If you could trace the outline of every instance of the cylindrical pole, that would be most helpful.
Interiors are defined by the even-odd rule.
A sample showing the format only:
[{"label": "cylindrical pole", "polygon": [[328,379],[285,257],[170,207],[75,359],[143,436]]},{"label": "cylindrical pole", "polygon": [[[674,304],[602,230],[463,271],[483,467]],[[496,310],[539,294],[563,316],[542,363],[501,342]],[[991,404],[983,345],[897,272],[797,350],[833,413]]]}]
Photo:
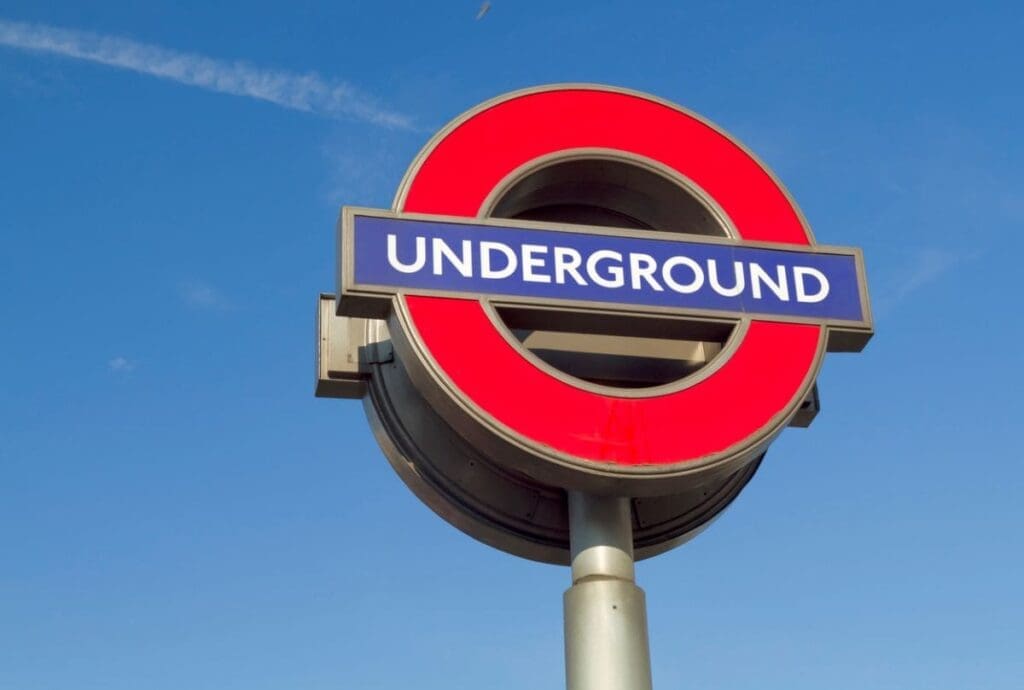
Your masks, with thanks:
[{"label": "cylindrical pole", "polygon": [[573,584],[564,594],[566,677],[568,690],[651,690],[652,685],[644,592],[634,583],[634,564],[632,542],[632,525],[629,499],[568,492],[572,577]]}]

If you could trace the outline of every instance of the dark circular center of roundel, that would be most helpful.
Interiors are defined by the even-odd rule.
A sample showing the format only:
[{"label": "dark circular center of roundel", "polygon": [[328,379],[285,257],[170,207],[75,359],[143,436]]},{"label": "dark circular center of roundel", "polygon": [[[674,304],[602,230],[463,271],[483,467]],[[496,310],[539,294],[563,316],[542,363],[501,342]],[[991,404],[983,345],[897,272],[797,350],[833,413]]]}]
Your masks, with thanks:
[{"label": "dark circular center of roundel", "polygon": [[[553,318],[550,311],[498,307],[498,314],[522,345],[547,364],[568,375],[591,383],[623,388],[643,388],[667,384],[685,377],[707,365],[719,352],[733,330],[733,326],[651,316],[609,316],[562,311]],[[706,202],[680,181],[635,163],[601,157],[571,157],[536,169],[517,180],[501,193],[489,214],[493,217],[727,237],[726,227]]]}]

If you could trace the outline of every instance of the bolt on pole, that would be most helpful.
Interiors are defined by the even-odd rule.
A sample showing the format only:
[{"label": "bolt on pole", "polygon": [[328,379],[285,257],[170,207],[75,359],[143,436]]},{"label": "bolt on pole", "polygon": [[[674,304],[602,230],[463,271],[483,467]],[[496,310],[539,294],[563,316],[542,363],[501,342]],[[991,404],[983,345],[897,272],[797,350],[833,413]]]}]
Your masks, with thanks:
[{"label": "bolt on pole", "polygon": [[635,582],[630,499],[590,495],[571,491],[568,495],[571,549],[572,585],[564,594],[564,623],[567,690],[651,690],[652,686],[647,626],[645,595]]}]

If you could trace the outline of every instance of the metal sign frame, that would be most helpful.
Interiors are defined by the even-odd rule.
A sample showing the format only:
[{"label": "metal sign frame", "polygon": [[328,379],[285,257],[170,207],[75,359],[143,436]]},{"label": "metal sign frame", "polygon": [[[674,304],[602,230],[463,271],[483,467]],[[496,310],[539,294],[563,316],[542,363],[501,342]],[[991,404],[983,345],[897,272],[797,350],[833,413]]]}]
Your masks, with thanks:
[{"label": "metal sign frame", "polygon": [[[478,539],[515,555],[572,566],[572,585],[564,596],[567,687],[571,690],[650,690],[651,680],[644,593],[635,583],[634,560],[670,549],[704,529],[740,492],[758,467],[771,440],[810,406],[817,411],[816,379],[825,351],[860,351],[874,331],[860,250],[817,246],[806,220],[783,186],[755,156],[715,125],[674,104],[634,91],[576,83],[522,90],[482,104],[447,125],[425,146],[402,181],[391,212],[345,207],[339,221],[339,297],[321,296],[318,312],[318,394],[363,398],[373,429],[390,462],[409,487],[438,514]],[[611,238],[645,238],[707,246],[751,247],[853,258],[861,318],[782,318],[777,314],[642,305],[459,292],[355,280],[355,218],[359,215],[510,229],[553,230]],[[528,350],[508,322],[531,317],[548,327],[592,333],[606,325],[630,333],[683,338],[712,331],[724,340],[718,353],[696,372],[661,386],[620,388],[567,375]],[[602,164],[595,181],[621,173],[609,192],[617,203],[597,206],[641,222],[618,208],[644,206],[629,193],[658,189],[682,193],[664,206],[685,216],[691,227],[663,216],[649,228],[721,235],[725,238],[680,239],[642,230],[489,219],[515,207],[508,199],[539,204],[559,178],[549,172],[582,162]]]},{"label": "metal sign frame", "polygon": [[369,318],[386,318],[392,307],[392,298],[401,295],[413,295],[467,298],[466,291],[432,288],[412,288],[356,280],[355,220],[361,217],[437,223],[474,228],[521,229],[613,238],[636,238],[676,244],[681,247],[706,245],[748,249],[760,249],[804,255],[845,256],[853,260],[862,319],[822,318],[752,310],[709,309],[683,306],[669,307],[626,302],[597,301],[531,296],[519,297],[505,293],[477,291],[471,296],[496,307],[549,308],[553,310],[586,312],[600,318],[613,318],[625,314],[647,313],[664,318],[677,318],[689,321],[736,322],[743,318],[821,325],[828,327],[828,352],[861,351],[871,337],[873,325],[871,321],[863,254],[859,248],[823,245],[799,246],[774,242],[747,242],[729,238],[668,234],[661,231],[611,228],[574,223],[555,223],[525,220],[485,218],[469,219],[459,216],[406,213],[354,206],[344,206],[337,226],[339,254],[338,313]]},{"label": "metal sign frame", "polygon": [[[872,323],[865,281],[860,280],[863,320],[843,323],[787,323],[744,315],[736,320],[705,314],[697,318],[738,324],[719,357],[700,372],[668,386],[631,390],[610,390],[555,373],[537,363],[511,335],[488,300],[454,299],[399,293],[391,301],[387,318],[392,340],[419,392],[472,445],[508,468],[555,485],[605,493],[661,496],[687,484],[695,473],[729,472],[759,456],[808,396],[828,345],[837,350],[860,349],[871,335]],[[393,212],[414,217],[471,217],[482,224],[506,191],[527,174],[567,160],[608,156],[669,176],[697,198],[724,226],[730,242],[796,246],[803,250],[831,251],[816,247],[809,226],[783,186],[756,157],[722,130],[685,109],[634,91],[591,85],[559,85],[510,93],[471,110],[438,132],[413,163],[399,188]],[[351,300],[350,252],[341,247],[339,314],[383,316],[380,306]],[[672,128],[674,140],[653,139],[651,133]],[[618,419],[616,429],[597,428],[612,413]],[[593,111],[608,112],[607,121],[592,118]],[[744,394],[752,385],[760,388],[757,397]],[[862,276],[863,258],[853,249]]]}]

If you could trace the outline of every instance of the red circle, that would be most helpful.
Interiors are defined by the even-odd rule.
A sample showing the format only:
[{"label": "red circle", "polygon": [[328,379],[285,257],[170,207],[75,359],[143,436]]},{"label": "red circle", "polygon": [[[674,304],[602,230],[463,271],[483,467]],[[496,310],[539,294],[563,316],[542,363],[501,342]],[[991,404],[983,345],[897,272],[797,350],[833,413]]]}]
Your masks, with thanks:
[{"label": "red circle", "polygon": [[[819,360],[823,326],[755,320],[729,359],[707,378],[683,390],[652,397],[623,397],[586,390],[564,382],[532,364],[495,329],[479,300],[405,296],[412,322],[431,357],[465,399],[519,437],[582,460],[623,465],[669,465],[697,460],[751,441],[794,404]],[[769,173],[729,137],[689,113],[635,94],[587,88],[566,88],[517,95],[487,107],[464,120],[433,145],[410,181],[401,211],[475,217],[489,194],[510,172],[539,157],[570,149],[600,147],[645,156],[677,171],[705,190],[724,210],[743,239],[807,245],[812,241],[797,211]]]}]

